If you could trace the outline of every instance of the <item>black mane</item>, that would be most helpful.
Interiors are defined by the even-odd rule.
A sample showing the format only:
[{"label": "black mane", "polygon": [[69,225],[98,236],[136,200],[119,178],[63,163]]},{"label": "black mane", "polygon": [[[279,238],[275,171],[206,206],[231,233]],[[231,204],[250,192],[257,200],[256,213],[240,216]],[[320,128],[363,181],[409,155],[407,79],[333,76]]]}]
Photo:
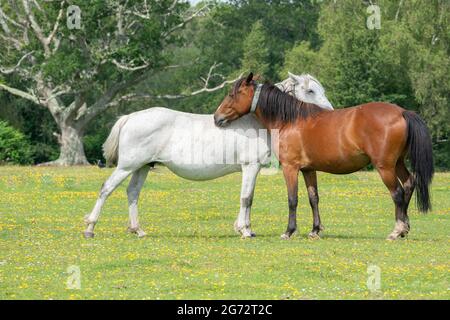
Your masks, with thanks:
[{"label": "black mane", "polygon": [[274,85],[267,83],[262,86],[260,96],[257,105],[260,109],[262,116],[271,121],[292,122],[300,118],[305,119],[324,111],[324,109],[314,104],[301,101],[279,89]]}]

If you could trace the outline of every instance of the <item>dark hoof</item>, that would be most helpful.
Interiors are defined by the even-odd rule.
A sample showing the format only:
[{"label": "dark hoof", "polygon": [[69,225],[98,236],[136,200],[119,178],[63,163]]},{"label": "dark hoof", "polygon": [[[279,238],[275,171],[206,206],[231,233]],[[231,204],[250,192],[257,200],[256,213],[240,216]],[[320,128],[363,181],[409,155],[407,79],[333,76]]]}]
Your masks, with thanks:
[{"label": "dark hoof", "polygon": [[84,233],[83,231],[84,238],[87,239],[94,238],[94,233],[92,232],[85,231]]},{"label": "dark hoof", "polygon": [[400,234],[401,239],[402,238],[406,238],[407,237],[409,232],[407,231],[403,232]]}]

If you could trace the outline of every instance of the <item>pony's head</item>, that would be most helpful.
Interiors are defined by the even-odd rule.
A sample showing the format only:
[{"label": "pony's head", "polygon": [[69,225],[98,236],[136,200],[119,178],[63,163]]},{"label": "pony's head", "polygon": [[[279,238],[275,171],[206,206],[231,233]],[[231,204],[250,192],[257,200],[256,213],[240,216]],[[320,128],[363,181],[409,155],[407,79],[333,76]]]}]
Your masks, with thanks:
[{"label": "pony's head", "polygon": [[300,100],[305,102],[312,103],[324,109],[334,110],[332,105],[327,98],[325,94],[325,90],[318,80],[312,76],[308,74],[296,75],[288,72],[289,77],[285,80],[277,84],[276,84],[281,90],[290,94]]},{"label": "pony's head", "polygon": [[255,112],[260,117],[268,121],[273,121],[281,123],[293,122],[300,118],[304,119],[322,112],[330,111],[322,108],[315,104],[299,100],[294,96],[287,93],[281,90],[276,86],[267,83],[263,85],[257,84],[253,78],[253,74],[251,72],[246,78],[242,78],[235,82],[232,89],[219,106],[214,115],[214,121],[217,126],[222,127],[250,112]]},{"label": "pony's head", "polygon": [[214,120],[216,125],[220,127],[226,126],[228,124],[232,121],[250,112],[252,102],[255,91],[256,83],[253,78],[253,73],[250,73],[246,78],[242,78],[236,81],[231,90],[221,103],[218,108],[214,114]]}]

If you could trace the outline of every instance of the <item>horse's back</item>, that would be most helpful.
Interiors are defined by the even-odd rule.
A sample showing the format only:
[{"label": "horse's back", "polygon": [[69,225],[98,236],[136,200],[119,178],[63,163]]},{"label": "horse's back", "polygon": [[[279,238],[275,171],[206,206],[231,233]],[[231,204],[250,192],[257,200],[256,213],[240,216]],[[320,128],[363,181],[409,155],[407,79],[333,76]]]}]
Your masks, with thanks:
[{"label": "horse's back", "polygon": [[394,150],[403,150],[406,144],[407,136],[406,123],[403,117],[403,112],[406,110],[397,105],[383,102],[372,102],[353,107],[341,109],[336,113],[334,130],[336,130],[341,141],[346,141],[347,149],[362,152],[368,156],[372,162],[377,162],[382,154],[391,153],[393,158],[397,159],[399,155]]},{"label": "horse's back", "polygon": [[349,173],[360,169],[376,158],[381,149],[388,148],[396,144],[393,148],[397,150],[406,140],[406,131],[405,122],[402,115],[404,109],[396,105],[387,103],[369,103],[352,107],[323,112],[309,119],[302,125],[297,138],[300,143],[300,149],[304,149],[303,161],[307,167],[311,166],[317,170],[335,173]]},{"label": "horse's back", "polygon": [[[123,126],[120,139],[119,153],[119,161],[126,163],[140,163],[159,162],[164,164],[181,176],[193,174],[192,179],[205,179],[214,174],[223,175],[235,171],[244,163],[255,163],[268,162],[270,151],[269,143],[251,133],[263,128],[261,124],[251,115],[242,118],[225,129],[216,127],[214,123],[213,115],[195,114],[157,107],[136,112],[129,115],[127,123]],[[254,151],[251,146],[258,144],[258,150]]]}]

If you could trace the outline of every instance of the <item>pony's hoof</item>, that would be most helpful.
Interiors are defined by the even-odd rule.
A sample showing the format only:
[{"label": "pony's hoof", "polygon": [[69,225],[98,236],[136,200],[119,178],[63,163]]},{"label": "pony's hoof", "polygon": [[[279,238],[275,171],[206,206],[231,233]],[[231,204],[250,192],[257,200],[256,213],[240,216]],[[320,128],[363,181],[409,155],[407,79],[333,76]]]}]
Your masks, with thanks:
[{"label": "pony's hoof", "polygon": [[233,225],[234,231],[239,234],[241,233],[240,230],[240,228],[238,226],[238,221],[236,220]]},{"label": "pony's hoof", "polygon": [[316,232],[311,232],[308,234],[308,238],[311,240],[318,240],[320,239],[320,235]]},{"label": "pony's hoof", "polygon": [[94,232],[86,231],[84,233],[83,231],[84,238],[87,239],[94,238]]},{"label": "pony's hoof", "polygon": [[281,239],[284,240],[289,240],[291,236],[285,233],[281,235]]},{"label": "pony's hoof", "polygon": [[409,232],[409,230],[406,230],[402,232],[401,231],[400,236],[402,238],[406,238],[408,236]]},{"label": "pony's hoof", "polygon": [[252,238],[256,237],[256,234],[254,232],[250,231],[246,231],[248,230],[244,231],[241,234],[241,238],[243,239]]},{"label": "pony's hoof", "polygon": [[390,234],[386,239],[388,241],[393,241],[397,240],[398,236],[394,234]]},{"label": "pony's hoof", "polygon": [[139,239],[140,238],[144,238],[147,234],[147,233],[140,229],[140,231],[139,229],[136,233]]},{"label": "pony's hoof", "polygon": [[137,238],[142,238],[146,236],[148,234],[142,230],[142,229],[138,227],[139,228],[134,228],[128,227],[127,231],[130,233],[135,234],[139,237]]}]

